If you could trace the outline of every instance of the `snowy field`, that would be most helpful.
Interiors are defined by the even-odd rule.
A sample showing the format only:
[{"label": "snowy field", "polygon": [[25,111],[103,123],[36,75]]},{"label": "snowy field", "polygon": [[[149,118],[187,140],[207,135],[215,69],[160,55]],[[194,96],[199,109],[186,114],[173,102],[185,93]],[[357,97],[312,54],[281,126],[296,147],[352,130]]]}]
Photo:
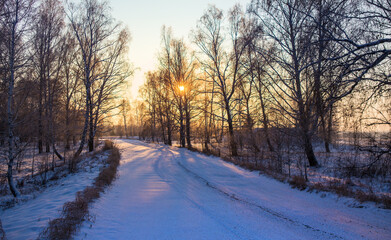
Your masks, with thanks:
[{"label": "snowy field", "polygon": [[144,143],[133,140],[116,140],[122,154],[119,177],[105,194],[93,204],[90,213],[95,216],[95,222],[85,222],[76,239],[391,239],[391,211],[377,208],[374,204],[369,204],[364,208],[353,208],[355,200],[347,198],[338,198],[334,194],[326,193],[317,194],[293,189],[288,185],[254,172],[250,172],[214,157],[206,156],[183,149],[161,145]]},{"label": "snowy field", "polygon": [[[299,145],[282,146],[273,153],[267,151],[258,153],[258,157],[254,157],[254,152],[250,149],[246,148],[240,149],[239,157],[234,158],[230,155],[227,142],[219,143],[215,142],[209,145],[214,153],[218,153],[227,159],[231,159],[237,163],[256,167],[262,165],[260,169],[265,170],[280,179],[288,180],[293,176],[299,176],[304,178],[306,173],[308,180],[306,184],[311,187],[320,184],[324,186],[337,186],[353,192],[360,192],[379,197],[386,197],[391,199],[391,183],[390,160],[387,160],[387,154],[380,160],[374,158],[374,156],[364,151],[360,151],[349,141],[344,141],[340,140],[338,144],[330,146],[331,152],[329,153],[325,152],[323,142],[314,142],[314,151],[320,166],[316,168],[309,168],[307,158]],[[193,143],[193,147],[200,151],[204,150],[201,143]],[[371,170],[366,170],[368,166],[372,166]],[[378,207],[385,207],[379,204]]]}]

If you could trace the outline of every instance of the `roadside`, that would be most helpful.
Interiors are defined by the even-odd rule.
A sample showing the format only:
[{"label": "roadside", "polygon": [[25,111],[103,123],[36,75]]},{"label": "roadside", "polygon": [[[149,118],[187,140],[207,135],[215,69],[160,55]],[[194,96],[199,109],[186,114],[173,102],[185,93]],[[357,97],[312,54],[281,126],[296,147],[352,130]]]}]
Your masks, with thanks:
[{"label": "roadside", "polygon": [[349,204],[353,207],[364,208],[368,204],[374,203],[380,208],[391,209],[391,176],[386,167],[383,168],[384,174],[381,170],[367,169],[365,162],[376,161],[376,157],[347,145],[333,146],[331,153],[321,152],[320,147],[315,149],[320,166],[316,167],[310,167],[306,164],[304,153],[293,148],[288,151],[284,150],[277,150],[273,152],[266,151],[255,154],[250,150],[241,149],[241,156],[234,157],[229,154],[229,150],[219,145],[211,145],[209,151],[203,151],[203,146],[199,144],[195,144],[191,150],[205,154],[220,157],[224,160],[251,171],[255,171],[291,185],[291,187],[302,191],[315,192],[323,194],[329,192],[333,193],[341,197],[347,197],[356,199]]},{"label": "roadside", "polygon": [[37,238],[40,232],[46,227],[49,220],[57,217],[62,208],[64,203],[73,200],[76,192],[80,191],[91,184],[99,173],[101,169],[105,166],[108,152],[97,151],[93,153],[87,153],[80,157],[80,161],[77,164],[77,171],[70,173],[65,165],[64,169],[56,168],[59,171],[51,176],[58,176],[49,181],[44,185],[38,185],[36,190],[23,196],[18,201],[6,202],[4,209],[0,211],[0,216],[6,236],[10,239],[33,239]]},{"label": "roadside", "polygon": [[109,186],[116,177],[120,159],[120,154],[119,150],[112,141],[106,140],[102,151],[108,151],[109,155],[107,159],[107,166],[101,170],[99,174],[95,179],[92,185],[87,187],[83,190],[76,193],[76,200],[64,203],[62,213],[61,211],[60,217],[50,220],[48,226],[39,234],[39,239],[71,239],[80,227],[83,221],[90,220],[94,217],[89,214],[89,204],[100,197],[100,194],[104,192],[105,188]]}]

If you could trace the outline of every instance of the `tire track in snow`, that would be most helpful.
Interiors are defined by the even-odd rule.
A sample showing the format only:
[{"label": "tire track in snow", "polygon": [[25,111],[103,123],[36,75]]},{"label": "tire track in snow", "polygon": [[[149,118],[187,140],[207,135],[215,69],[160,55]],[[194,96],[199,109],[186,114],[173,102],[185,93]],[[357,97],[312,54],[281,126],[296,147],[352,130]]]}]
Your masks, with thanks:
[{"label": "tire track in snow", "polygon": [[[239,231],[241,234],[233,230],[238,228],[238,225],[231,224],[227,221],[222,218],[218,218],[217,216],[212,214],[208,209],[204,207],[189,197],[188,194],[184,193],[182,188],[176,184],[178,181],[174,181],[165,175],[172,176],[172,175],[167,174],[167,171],[161,170],[164,168],[160,166],[162,163],[163,158],[159,158],[158,160],[153,163],[154,170],[159,177],[167,183],[171,185],[176,191],[183,195],[186,200],[211,219],[213,219],[216,223],[220,225],[229,232],[235,236],[235,239],[256,239],[252,236],[246,234],[246,236],[242,236],[245,231]],[[173,159],[176,159],[175,155],[169,150],[165,148],[154,149],[162,152],[165,151],[167,156],[169,153],[176,164],[178,162]],[[245,229],[240,226],[241,229],[243,230]],[[169,157],[165,159],[170,159]],[[195,186],[195,184],[192,185]]]},{"label": "tire track in snow", "polygon": [[[297,226],[305,227],[305,228],[322,234],[327,235],[333,239],[344,239],[344,238],[333,233],[328,232],[294,220],[280,213],[265,207],[249,201],[241,198],[232,193],[232,194],[212,184],[207,180],[204,178],[183,165],[182,163],[178,161],[178,159],[174,156],[175,161],[177,165],[194,178],[205,184],[208,187],[218,192],[226,197],[230,199],[241,203],[244,204],[255,207],[273,216],[278,218],[289,222]],[[173,152],[172,155],[174,155]]]}]

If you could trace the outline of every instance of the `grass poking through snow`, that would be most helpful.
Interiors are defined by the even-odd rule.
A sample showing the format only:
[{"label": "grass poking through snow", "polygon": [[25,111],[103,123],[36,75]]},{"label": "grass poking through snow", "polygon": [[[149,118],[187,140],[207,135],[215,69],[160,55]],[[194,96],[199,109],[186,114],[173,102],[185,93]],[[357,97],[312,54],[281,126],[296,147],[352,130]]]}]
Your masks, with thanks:
[{"label": "grass poking through snow", "polygon": [[77,192],[75,200],[64,204],[63,209],[59,218],[54,219],[49,222],[49,226],[42,231],[38,239],[70,239],[73,235],[80,227],[83,221],[91,219],[88,208],[90,203],[92,203],[95,199],[99,198],[101,192],[112,183],[116,176],[120,160],[120,154],[119,150],[112,141],[106,140],[104,144],[103,150],[111,151],[111,152],[107,160],[108,166],[103,169],[95,180],[92,186],[87,187],[82,191]]}]

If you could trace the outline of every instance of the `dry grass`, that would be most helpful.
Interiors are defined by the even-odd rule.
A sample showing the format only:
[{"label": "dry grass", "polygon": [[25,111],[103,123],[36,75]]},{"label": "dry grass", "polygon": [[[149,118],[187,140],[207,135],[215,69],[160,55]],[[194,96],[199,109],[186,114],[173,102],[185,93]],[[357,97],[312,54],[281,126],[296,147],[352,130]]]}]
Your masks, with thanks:
[{"label": "dry grass", "polygon": [[99,197],[104,188],[112,183],[115,178],[120,159],[120,153],[118,148],[110,141],[106,141],[103,150],[110,150],[111,152],[107,160],[108,166],[102,170],[95,180],[93,185],[86,188],[82,191],[77,192],[75,200],[64,204],[61,217],[51,220],[48,227],[40,234],[39,239],[70,239],[75,232],[79,229],[83,221],[91,219],[88,209],[89,204]]},{"label": "dry grass", "polygon": [[112,141],[108,140],[104,140],[104,145],[102,149],[104,151],[109,150],[114,148],[114,143]]},{"label": "dry grass", "polygon": [[370,193],[366,193],[362,191],[359,190],[355,192],[355,197],[358,201],[362,202],[366,202],[370,201],[382,204],[384,208],[389,209],[391,209],[391,197],[384,195],[379,196],[371,192]]},{"label": "dry grass", "polygon": [[332,181],[325,183],[317,183],[310,186],[310,191],[314,190],[321,191],[329,192],[333,192],[340,196],[356,198],[355,199],[362,203],[365,202],[374,202],[382,205],[386,209],[391,209],[391,197],[384,195],[380,196],[371,191],[367,192],[361,191],[363,190],[358,190],[354,191],[348,186],[350,185],[349,180],[344,181],[340,181],[334,180],[336,181]]},{"label": "dry grass", "polygon": [[[305,178],[301,176],[292,176],[288,181],[292,188],[296,188],[302,191],[306,189],[310,191],[316,190],[317,191],[333,192],[340,196],[355,198],[360,202],[374,202],[381,205],[387,209],[391,209],[391,197],[386,195],[379,196],[372,192],[367,193],[360,190],[353,190],[352,186],[352,182],[348,177],[346,181],[333,180],[323,183],[314,183],[312,184],[305,180]],[[192,151],[214,156],[219,157],[228,162],[234,163],[234,164],[251,171],[259,171],[259,172],[283,182],[287,181],[287,176],[281,173],[277,172],[275,166],[268,164],[263,164],[262,162],[246,161],[246,157],[239,157],[235,158],[231,156],[221,156],[219,152],[214,151],[203,152],[193,148]],[[354,176],[358,174],[352,174],[352,170],[357,170],[357,167],[351,165],[351,167],[343,169],[350,172],[344,177]],[[275,160],[274,156],[271,155],[266,157]]]},{"label": "dry grass", "polygon": [[296,188],[302,191],[306,189],[307,187],[307,182],[304,177],[300,176],[294,176],[289,180],[289,184],[293,187],[291,188]]},{"label": "dry grass", "polygon": [[95,180],[95,181],[94,185],[101,188],[111,184],[112,182],[115,178],[120,159],[120,154],[119,149],[112,145],[111,153],[108,158],[106,162],[110,165],[109,166],[103,169]]}]

